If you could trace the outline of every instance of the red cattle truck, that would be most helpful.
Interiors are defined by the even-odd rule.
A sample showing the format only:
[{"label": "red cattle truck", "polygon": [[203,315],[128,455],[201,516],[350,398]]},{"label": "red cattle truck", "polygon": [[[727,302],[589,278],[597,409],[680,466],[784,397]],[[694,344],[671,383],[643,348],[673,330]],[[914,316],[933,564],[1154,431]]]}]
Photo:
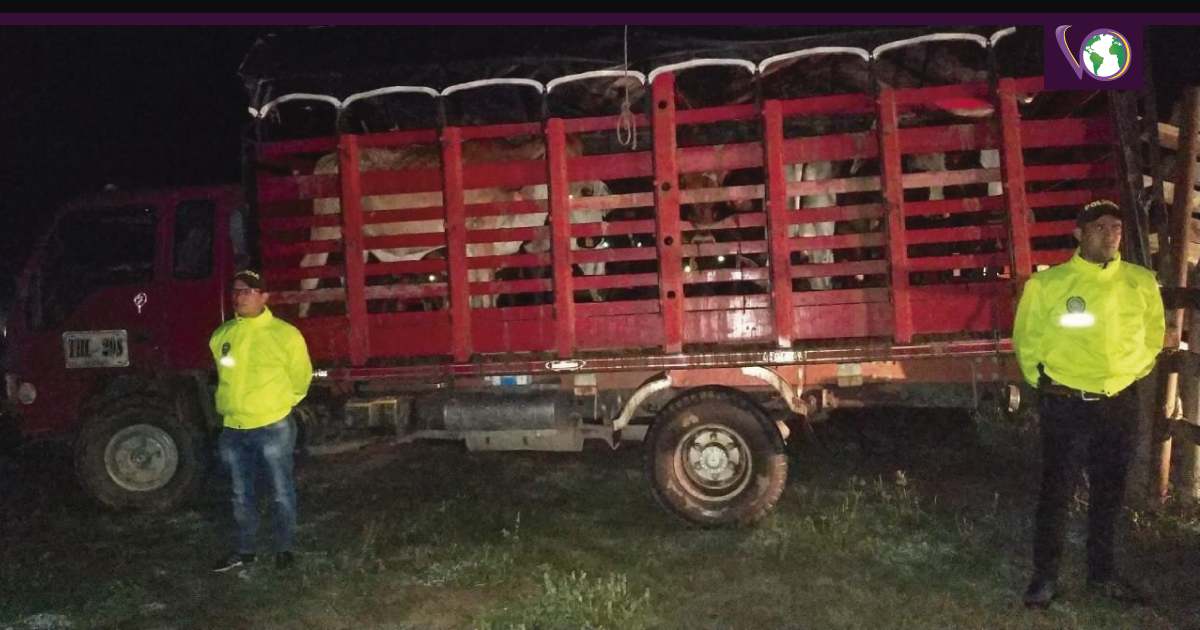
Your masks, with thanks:
[{"label": "red cattle truck", "polygon": [[7,404],[23,434],[72,441],[82,486],[100,503],[116,508],[166,508],[182,502],[200,483],[207,465],[206,439],[222,425],[213,408],[214,369],[205,340],[230,313],[227,282],[237,268],[253,262],[269,279],[272,310],[301,329],[318,370],[300,419],[310,444],[364,430],[394,434],[398,440],[463,440],[471,450],[581,450],[585,440],[643,441],[646,476],[659,503],[686,520],[705,525],[750,524],[770,512],[786,483],[788,425],[843,405],[968,406],[1018,380],[1009,336],[1018,289],[1033,271],[1071,256],[1074,213],[1087,200],[1118,194],[1117,149],[1105,99],[1088,92],[1047,92],[1018,32],[990,27],[966,32],[882,32],[760,42],[657,41],[634,59],[605,63],[603,45],[575,49],[595,53],[447,60],[438,67],[376,64],[354,80],[323,62],[306,74],[298,64],[339,58],[337,30],[308,34],[330,50],[282,37],[260,41],[241,69],[251,90],[245,185],[100,194],[63,207],[24,271],[8,331]]}]

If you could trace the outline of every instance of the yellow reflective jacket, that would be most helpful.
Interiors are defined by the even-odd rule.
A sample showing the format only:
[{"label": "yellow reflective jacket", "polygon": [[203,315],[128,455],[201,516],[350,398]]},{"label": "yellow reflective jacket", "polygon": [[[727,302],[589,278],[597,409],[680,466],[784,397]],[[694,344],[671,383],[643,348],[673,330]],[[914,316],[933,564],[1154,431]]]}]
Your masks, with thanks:
[{"label": "yellow reflective jacket", "polygon": [[1017,309],[1012,341],[1024,378],[1035,387],[1038,383],[1040,363],[1048,377],[1066,386],[1092,393],[1113,396],[1150,372],[1164,343],[1165,319],[1160,291],[1154,273],[1143,267],[1116,259],[1102,266],[1083,260],[1077,251],[1069,261],[1033,275],[1026,284]]},{"label": "yellow reflective jacket", "polygon": [[306,396],[312,377],[312,366],[303,337],[295,327],[275,317],[267,308],[260,316],[252,318],[237,317],[222,324],[211,336],[209,346],[217,365],[219,381],[216,397],[216,409],[224,418],[224,426],[237,429],[254,429],[269,425],[283,419]]}]

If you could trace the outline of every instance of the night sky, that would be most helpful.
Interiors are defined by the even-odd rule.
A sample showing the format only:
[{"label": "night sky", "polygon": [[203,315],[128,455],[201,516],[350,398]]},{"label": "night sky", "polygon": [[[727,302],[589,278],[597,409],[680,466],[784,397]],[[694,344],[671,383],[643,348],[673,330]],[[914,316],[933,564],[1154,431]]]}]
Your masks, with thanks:
[{"label": "night sky", "polygon": [[[18,273],[55,207],[66,199],[113,184],[122,188],[236,182],[239,176],[239,128],[247,121],[246,98],[236,71],[256,38],[274,29],[263,26],[239,27],[0,27],[0,161],[0,308],[11,298],[12,277]],[[1162,43],[1156,47],[1156,77],[1167,77],[1175,84],[1189,72],[1195,77],[1200,31],[1151,34],[1150,41]],[[1159,90],[1178,90],[1163,78]],[[408,27],[412,36],[422,36],[422,27]]]},{"label": "night sky", "polygon": [[[239,181],[239,127],[247,120],[245,96],[236,71],[246,53],[265,27],[5,27],[0,30],[0,137],[4,139],[0,161],[0,285],[17,273],[56,206],[70,197],[102,189],[107,184],[130,188]],[[0,286],[0,301],[7,290]]]}]

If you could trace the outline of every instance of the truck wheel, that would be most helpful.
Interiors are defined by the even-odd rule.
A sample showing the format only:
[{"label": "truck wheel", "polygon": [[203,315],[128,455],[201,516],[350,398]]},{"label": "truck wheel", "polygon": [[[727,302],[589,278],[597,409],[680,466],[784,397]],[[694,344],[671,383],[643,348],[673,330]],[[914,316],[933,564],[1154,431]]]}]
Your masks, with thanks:
[{"label": "truck wheel", "polygon": [[108,508],[154,511],[174,509],[193,496],[200,486],[207,471],[207,461],[202,434],[197,426],[183,417],[177,405],[166,397],[146,397],[125,396],[103,401],[90,416],[79,436],[75,451],[76,472],[86,492],[99,503]]},{"label": "truck wheel", "polygon": [[786,484],[787,464],[783,441],[775,425],[760,406],[738,391],[710,385],[686,391],[668,403],[659,414],[647,434],[644,455],[644,469],[655,497],[668,511],[690,522],[704,526],[749,525],[765,517],[775,506]]}]

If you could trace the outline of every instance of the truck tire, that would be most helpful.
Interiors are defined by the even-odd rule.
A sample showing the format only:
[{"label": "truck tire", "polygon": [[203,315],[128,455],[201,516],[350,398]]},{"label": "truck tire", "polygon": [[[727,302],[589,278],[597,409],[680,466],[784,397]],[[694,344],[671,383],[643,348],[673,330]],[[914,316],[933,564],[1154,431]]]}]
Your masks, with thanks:
[{"label": "truck tire", "polygon": [[644,469],[655,497],[668,511],[692,523],[708,527],[749,525],[761,520],[775,507],[786,483],[788,466],[782,438],[765,411],[751,399],[735,390],[714,385],[686,391],[669,402],[661,411],[650,428],[645,440]]},{"label": "truck tire", "polygon": [[86,493],[102,506],[117,510],[164,511],[178,507],[195,495],[207,474],[208,460],[200,427],[185,416],[180,399],[152,389],[139,395],[128,391],[108,393],[89,415],[76,443],[75,454],[76,472]]}]

